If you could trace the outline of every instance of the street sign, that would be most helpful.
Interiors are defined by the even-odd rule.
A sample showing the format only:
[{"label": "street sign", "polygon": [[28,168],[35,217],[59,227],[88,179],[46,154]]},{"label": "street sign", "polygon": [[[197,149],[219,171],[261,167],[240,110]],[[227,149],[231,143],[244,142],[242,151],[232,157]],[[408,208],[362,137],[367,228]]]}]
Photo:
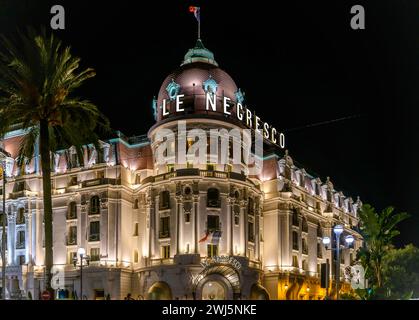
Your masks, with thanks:
[{"label": "street sign", "polygon": [[42,300],[51,300],[51,295],[49,291],[46,290],[42,292],[41,296]]}]

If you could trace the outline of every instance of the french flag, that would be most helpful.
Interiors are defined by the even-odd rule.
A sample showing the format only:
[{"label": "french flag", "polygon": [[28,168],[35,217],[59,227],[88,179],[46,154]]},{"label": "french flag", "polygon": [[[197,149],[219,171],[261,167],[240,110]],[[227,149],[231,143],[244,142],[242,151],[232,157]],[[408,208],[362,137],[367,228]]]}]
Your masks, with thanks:
[{"label": "french flag", "polygon": [[198,22],[200,22],[200,7],[192,6],[189,7],[189,12],[194,13],[194,15]]},{"label": "french flag", "polygon": [[199,243],[206,242],[208,242],[212,244],[219,244],[220,239],[222,235],[222,231],[206,231],[206,232],[205,236],[201,239],[200,238]]}]

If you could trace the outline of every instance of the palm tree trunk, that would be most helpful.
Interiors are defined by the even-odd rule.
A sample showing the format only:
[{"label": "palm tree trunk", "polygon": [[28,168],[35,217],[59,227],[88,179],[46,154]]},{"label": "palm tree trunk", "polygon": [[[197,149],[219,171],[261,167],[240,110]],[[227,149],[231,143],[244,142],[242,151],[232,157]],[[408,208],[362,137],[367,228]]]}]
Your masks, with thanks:
[{"label": "palm tree trunk", "polygon": [[51,169],[50,146],[50,141],[48,127],[48,122],[45,120],[40,120],[40,150],[42,171],[43,191],[44,214],[45,248],[45,284],[46,290],[50,291],[53,298],[53,291],[51,284],[52,275],[51,270],[53,266],[53,235],[52,212],[51,183]]}]

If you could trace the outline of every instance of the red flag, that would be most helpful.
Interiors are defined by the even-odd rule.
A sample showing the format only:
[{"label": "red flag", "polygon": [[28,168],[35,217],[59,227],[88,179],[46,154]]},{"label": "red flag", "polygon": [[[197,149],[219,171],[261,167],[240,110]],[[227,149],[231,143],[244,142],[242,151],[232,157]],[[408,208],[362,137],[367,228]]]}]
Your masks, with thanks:
[{"label": "red flag", "polygon": [[201,240],[200,238],[199,243],[204,242],[208,239],[209,233],[207,230],[205,235]]}]

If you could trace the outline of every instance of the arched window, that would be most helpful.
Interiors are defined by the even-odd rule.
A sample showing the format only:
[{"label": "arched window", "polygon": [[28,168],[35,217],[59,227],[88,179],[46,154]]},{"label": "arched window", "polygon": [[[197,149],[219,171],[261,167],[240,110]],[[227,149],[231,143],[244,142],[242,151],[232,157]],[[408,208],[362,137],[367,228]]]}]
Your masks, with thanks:
[{"label": "arched window", "polygon": [[249,196],[248,201],[248,214],[253,215],[254,215],[254,209],[255,207],[253,198],[250,198]]},{"label": "arched window", "polygon": [[24,213],[25,209],[21,207],[21,208],[18,209],[18,211],[16,219],[16,224],[25,224],[25,217]]},{"label": "arched window", "polygon": [[138,199],[135,199],[134,204],[134,209],[138,209],[139,207],[139,203]]},{"label": "arched window", "polygon": [[292,214],[292,225],[295,226],[299,226],[299,223],[298,214],[297,210],[293,209]]},{"label": "arched window", "polygon": [[100,200],[98,195],[91,197],[90,202],[90,214],[100,214]]},{"label": "arched window", "polygon": [[166,190],[165,190],[160,193],[159,204],[159,208],[162,209],[169,209],[170,207],[170,192]]},{"label": "arched window", "polygon": [[322,258],[322,243],[323,242],[319,241],[317,243],[317,256],[318,258]]},{"label": "arched window", "polygon": [[307,255],[308,253],[308,247],[307,240],[306,238],[302,238],[302,253]]},{"label": "arched window", "polygon": [[320,223],[318,223],[317,228],[317,236],[318,238],[322,238],[323,236],[323,231]]},{"label": "arched window", "polygon": [[218,189],[214,188],[209,188],[207,192],[207,207],[220,207],[220,194]]},{"label": "arched window", "polygon": [[69,203],[67,210],[67,220],[72,219],[77,219],[77,205],[75,201],[73,201]]},{"label": "arched window", "polygon": [[293,250],[299,250],[299,239],[298,232],[294,231],[293,230],[292,237],[293,243],[292,241]]},{"label": "arched window", "polygon": [[302,230],[303,232],[308,233],[308,226],[307,219],[304,217],[302,221]]}]

